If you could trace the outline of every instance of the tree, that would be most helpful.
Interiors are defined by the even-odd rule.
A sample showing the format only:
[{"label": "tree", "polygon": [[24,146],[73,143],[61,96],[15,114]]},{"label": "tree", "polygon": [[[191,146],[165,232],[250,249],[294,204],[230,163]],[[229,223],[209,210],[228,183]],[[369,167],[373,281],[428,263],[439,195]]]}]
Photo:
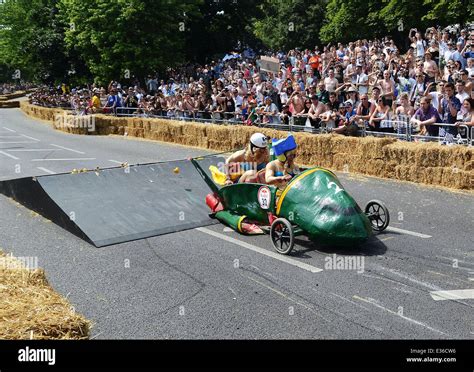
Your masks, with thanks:
[{"label": "tree", "polygon": [[319,37],[319,31],[324,18],[324,13],[327,0],[265,0],[260,7],[263,18],[256,20],[255,25],[255,35],[268,47],[274,50],[289,49],[296,47],[305,48],[312,48],[320,42]]},{"label": "tree", "polygon": [[467,0],[425,0],[425,6],[429,7],[430,9],[423,18],[424,20],[444,26],[457,23],[461,25],[474,20],[474,2]]},{"label": "tree", "polygon": [[382,21],[376,15],[383,6],[382,2],[373,0],[330,0],[326,9],[326,18],[320,32],[320,38],[324,43],[337,42],[347,42],[359,39],[379,37],[387,33]]},{"label": "tree", "polygon": [[57,17],[57,6],[58,0],[5,0],[0,6],[0,17],[2,25],[0,32],[0,65],[10,72],[19,71],[21,78],[28,80],[38,80],[52,82],[66,75],[69,65],[64,43],[64,28]]},{"label": "tree", "polygon": [[218,1],[214,0],[206,0],[200,2],[198,7],[194,11],[189,13],[187,18],[186,47],[186,55],[188,60],[202,62],[212,58],[216,55],[222,55],[236,49],[242,49],[247,46],[258,47],[260,43],[253,32],[253,23],[255,18],[260,17],[260,9],[258,6],[263,0],[222,0]]},{"label": "tree", "polygon": [[76,51],[81,55],[92,74],[98,82],[106,83],[112,79],[125,78],[135,78],[142,79],[149,72],[163,70],[169,66],[176,65],[184,60],[184,36],[186,28],[185,20],[186,14],[194,9],[195,5],[177,0],[161,1],[157,2],[150,0],[118,0],[114,1],[104,0],[61,0],[61,12],[64,20],[69,26],[66,31],[66,41],[69,48]]}]

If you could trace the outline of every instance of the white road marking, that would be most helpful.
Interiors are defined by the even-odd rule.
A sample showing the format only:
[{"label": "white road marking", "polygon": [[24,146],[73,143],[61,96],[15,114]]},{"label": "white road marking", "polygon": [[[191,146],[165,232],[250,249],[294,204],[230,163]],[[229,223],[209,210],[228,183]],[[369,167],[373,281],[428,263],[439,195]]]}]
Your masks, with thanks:
[{"label": "white road marking", "polygon": [[197,228],[196,230],[218,238],[245,248],[264,255],[289,264],[308,271],[315,273],[323,271],[322,269],[315,267],[280,254],[270,251],[264,249],[256,246],[222,234],[211,230],[206,228]]},{"label": "white road marking", "polygon": [[60,159],[56,158],[47,158],[43,159],[32,159],[31,161],[35,162],[46,161],[81,161],[92,160],[96,160],[96,158],[64,158]]},{"label": "white road marking", "polygon": [[107,160],[110,162],[122,165],[123,164],[125,163],[123,162],[122,162],[114,160]]},{"label": "white road marking", "polygon": [[[368,308],[358,303],[348,299],[344,297],[334,293],[330,292],[330,295],[337,297],[343,300],[360,307],[370,312],[372,311]],[[313,288],[310,288],[313,290],[317,292],[319,292]]]},{"label": "white road marking", "polygon": [[21,134],[21,136],[29,139],[33,139],[32,140],[40,142],[40,140],[23,134]]},{"label": "white road marking", "polygon": [[474,281],[474,278],[468,278],[468,280],[473,281]]},{"label": "white road marking", "polygon": [[37,142],[27,141],[10,141],[8,142],[0,142],[0,144],[26,144],[35,143]]},{"label": "white road marking", "polygon": [[461,290],[453,290],[435,291],[429,292],[434,301],[450,300],[474,299],[474,289],[463,289]]},{"label": "white road marking", "polygon": [[16,133],[16,131],[6,127],[4,127],[2,128],[7,130],[7,131]]},{"label": "white road marking", "polygon": [[377,303],[376,300],[369,298],[363,298],[356,295],[354,295],[353,298],[367,303],[372,305],[389,313],[393,315],[395,315],[403,319],[408,321],[408,322],[416,324],[426,328],[434,332],[445,335],[447,334],[439,330],[433,328],[421,322],[403,315],[401,315],[398,313],[382,306]]},{"label": "white road marking", "polygon": [[0,135],[0,138],[22,138],[22,136],[10,135],[6,136]]},{"label": "white road marking", "polygon": [[387,227],[386,231],[391,231],[400,233],[414,236],[426,239],[429,238],[433,237],[432,236],[420,233],[407,230],[389,226],[390,227]]},{"label": "white road marking", "polygon": [[56,172],[55,172],[43,167],[38,167],[36,168],[47,173],[52,174],[56,174]]},{"label": "white road marking", "polygon": [[441,288],[435,285],[420,280],[415,277],[405,273],[399,271],[394,269],[383,267],[385,266],[376,266],[382,270],[387,271],[398,276],[408,280],[421,286],[427,288],[431,290],[441,290]]},{"label": "white road marking", "polygon": [[231,288],[229,287],[228,289],[232,292],[236,299],[237,296],[237,293]]},{"label": "white road marking", "polygon": [[61,146],[60,145],[50,144],[52,146],[60,148],[66,150],[76,153],[81,154],[85,154],[85,152],[83,152],[76,150]]},{"label": "white road marking", "polygon": [[15,160],[19,160],[19,158],[5,152],[4,151],[0,151],[0,154],[4,155],[10,158]]},{"label": "white road marking", "polygon": [[63,151],[60,149],[10,149],[7,151],[12,152],[35,152],[52,151]]}]

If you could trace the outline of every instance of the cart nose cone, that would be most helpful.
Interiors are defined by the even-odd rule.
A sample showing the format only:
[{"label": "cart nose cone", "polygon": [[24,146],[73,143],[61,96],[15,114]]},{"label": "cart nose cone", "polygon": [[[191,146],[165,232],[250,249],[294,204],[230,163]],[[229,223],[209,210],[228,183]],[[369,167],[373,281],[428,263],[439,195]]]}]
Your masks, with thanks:
[{"label": "cart nose cone", "polygon": [[322,235],[328,237],[328,239],[336,243],[339,241],[342,243],[351,242],[355,243],[364,241],[372,235],[372,231],[369,220],[367,218],[364,213],[357,213],[350,215],[334,215],[332,219],[321,225]]}]

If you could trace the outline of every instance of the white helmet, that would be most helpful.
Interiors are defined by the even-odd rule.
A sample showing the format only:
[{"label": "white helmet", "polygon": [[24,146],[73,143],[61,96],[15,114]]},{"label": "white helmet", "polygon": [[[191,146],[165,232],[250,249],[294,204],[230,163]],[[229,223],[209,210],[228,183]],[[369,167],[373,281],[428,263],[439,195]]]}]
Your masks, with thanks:
[{"label": "white helmet", "polygon": [[260,133],[255,133],[251,136],[250,141],[250,142],[253,147],[262,148],[266,148],[268,144],[268,140],[266,136],[264,134]]}]

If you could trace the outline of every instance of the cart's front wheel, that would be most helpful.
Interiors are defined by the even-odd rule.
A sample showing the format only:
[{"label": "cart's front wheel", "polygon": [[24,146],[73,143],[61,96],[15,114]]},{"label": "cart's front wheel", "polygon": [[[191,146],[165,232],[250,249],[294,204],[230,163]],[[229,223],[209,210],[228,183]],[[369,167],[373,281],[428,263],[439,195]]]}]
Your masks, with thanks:
[{"label": "cart's front wheel", "polygon": [[294,233],[293,228],[290,222],[284,218],[278,218],[272,223],[271,227],[270,234],[274,248],[279,253],[286,255],[290,253],[294,246]]},{"label": "cart's front wheel", "polygon": [[365,211],[368,218],[371,223],[373,230],[380,232],[384,230],[388,227],[390,221],[390,217],[389,212],[387,208],[383,202],[376,200],[370,200],[366,206]]}]

